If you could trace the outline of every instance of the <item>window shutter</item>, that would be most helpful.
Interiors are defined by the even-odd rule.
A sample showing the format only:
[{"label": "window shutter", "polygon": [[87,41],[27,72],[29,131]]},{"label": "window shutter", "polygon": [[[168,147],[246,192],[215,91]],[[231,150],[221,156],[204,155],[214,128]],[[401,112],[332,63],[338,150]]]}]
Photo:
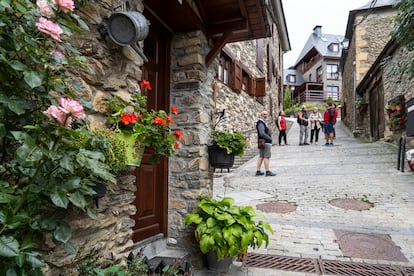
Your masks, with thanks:
[{"label": "window shutter", "polygon": [[271,82],[273,77],[273,62],[272,49],[271,44],[268,44],[267,47],[267,70],[268,82]]},{"label": "window shutter", "polygon": [[265,78],[257,78],[255,79],[254,80],[254,95],[257,97],[261,97],[265,96],[266,92],[265,91]]},{"label": "window shutter", "polygon": [[242,89],[242,65],[239,61],[235,61],[234,64],[234,89],[238,92],[240,93]]},{"label": "window shutter", "polygon": [[262,39],[258,39],[256,45],[257,43],[256,54],[256,64],[257,68],[263,72],[264,62],[264,40]]}]

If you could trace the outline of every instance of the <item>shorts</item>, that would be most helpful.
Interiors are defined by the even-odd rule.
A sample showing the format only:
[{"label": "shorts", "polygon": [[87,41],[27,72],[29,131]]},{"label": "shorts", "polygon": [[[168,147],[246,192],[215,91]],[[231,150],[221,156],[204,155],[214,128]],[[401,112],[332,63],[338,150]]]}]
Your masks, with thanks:
[{"label": "shorts", "polygon": [[266,143],[264,149],[259,149],[259,157],[262,158],[270,158],[271,156],[271,152],[272,144],[270,143]]},{"label": "shorts", "polygon": [[328,134],[331,133],[335,132],[334,131],[333,127],[334,125],[334,123],[324,123],[324,132]]}]

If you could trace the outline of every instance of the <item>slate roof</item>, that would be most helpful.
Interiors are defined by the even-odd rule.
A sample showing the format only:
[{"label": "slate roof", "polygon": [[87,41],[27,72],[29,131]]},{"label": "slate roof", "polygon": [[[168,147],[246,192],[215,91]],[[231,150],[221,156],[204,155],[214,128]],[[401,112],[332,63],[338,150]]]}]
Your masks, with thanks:
[{"label": "slate roof", "polygon": [[332,43],[340,43],[344,39],[344,35],[326,34],[321,33],[319,37],[314,31],[309,37],[298,58],[295,64],[295,66],[299,63],[306,54],[313,48],[317,50],[321,56],[325,57],[329,57],[340,58],[341,56],[341,49],[337,52],[332,51],[327,47]]},{"label": "slate roof", "polygon": [[400,1],[398,0],[374,0],[375,3],[373,7],[371,7],[371,5],[373,1],[371,0],[361,7],[355,10],[361,10],[370,8],[374,8],[386,6],[393,5]]}]

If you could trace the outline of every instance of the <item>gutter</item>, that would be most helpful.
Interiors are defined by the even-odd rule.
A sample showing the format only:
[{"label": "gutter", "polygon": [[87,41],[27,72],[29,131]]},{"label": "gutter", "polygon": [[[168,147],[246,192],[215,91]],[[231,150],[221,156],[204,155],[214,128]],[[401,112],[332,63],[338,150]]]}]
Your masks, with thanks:
[{"label": "gutter", "polygon": [[288,34],[286,22],[284,14],[283,7],[281,0],[271,0],[271,5],[272,11],[270,11],[272,19],[276,25],[281,41],[281,46],[284,53],[285,53],[291,50],[291,47]]}]

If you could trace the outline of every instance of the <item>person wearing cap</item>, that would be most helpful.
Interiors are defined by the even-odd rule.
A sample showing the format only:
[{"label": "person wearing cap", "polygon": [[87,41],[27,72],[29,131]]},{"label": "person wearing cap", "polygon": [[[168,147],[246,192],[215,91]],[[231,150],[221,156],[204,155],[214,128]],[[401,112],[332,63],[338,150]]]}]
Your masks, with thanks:
[{"label": "person wearing cap", "polygon": [[300,126],[299,143],[300,146],[305,145],[311,145],[306,141],[308,141],[309,131],[308,125],[309,123],[309,119],[305,104],[304,106],[303,104],[301,110],[298,114],[298,122]]}]

